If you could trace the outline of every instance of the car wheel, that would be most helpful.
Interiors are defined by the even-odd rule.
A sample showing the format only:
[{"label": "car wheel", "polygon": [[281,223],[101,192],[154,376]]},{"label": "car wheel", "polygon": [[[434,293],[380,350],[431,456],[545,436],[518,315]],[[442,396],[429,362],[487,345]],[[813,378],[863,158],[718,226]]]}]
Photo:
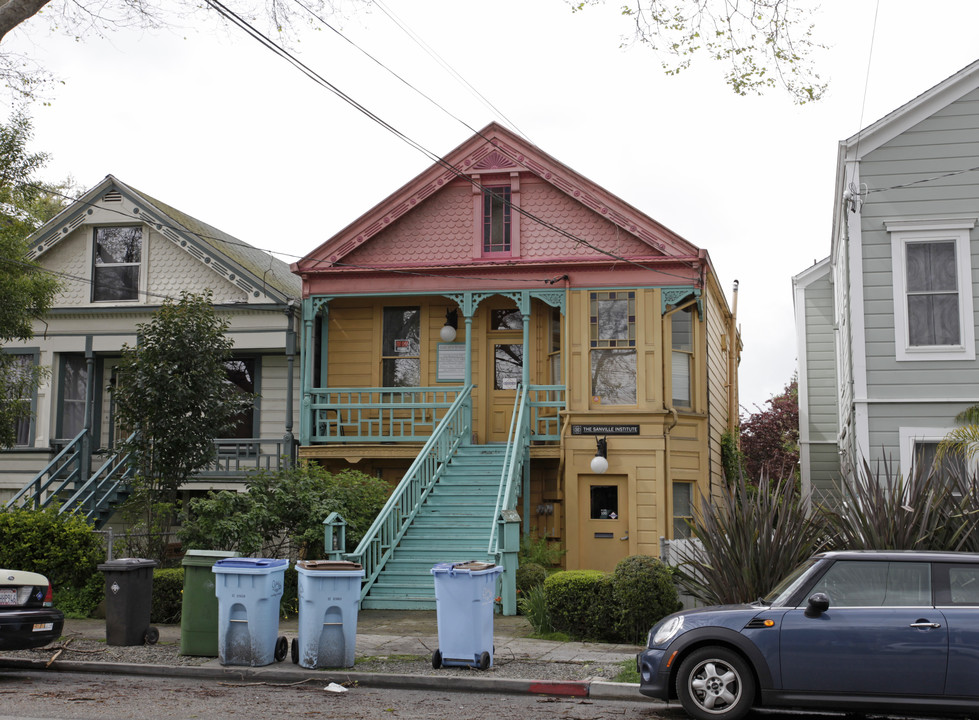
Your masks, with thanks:
[{"label": "car wheel", "polygon": [[695,651],[682,662],[677,677],[677,692],[685,711],[698,720],[737,720],[745,716],[753,703],[755,688],[754,678],[746,662],[734,651],[721,647],[706,647]]}]

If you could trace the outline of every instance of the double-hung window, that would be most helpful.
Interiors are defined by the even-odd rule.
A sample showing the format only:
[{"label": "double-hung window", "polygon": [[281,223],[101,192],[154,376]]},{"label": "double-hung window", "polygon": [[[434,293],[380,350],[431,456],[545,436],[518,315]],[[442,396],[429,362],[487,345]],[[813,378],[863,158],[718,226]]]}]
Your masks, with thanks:
[{"label": "double-hung window", "polygon": [[604,405],[635,405],[637,401],[637,384],[636,311],[634,291],[614,291],[610,292],[592,292],[590,298],[590,347],[591,391],[593,403]]},{"label": "double-hung window", "polygon": [[483,254],[511,253],[511,188],[507,186],[496,186],[483,188]]},{"label": "double-hung window", "polygon": [[0,353],[0,376],[3,380],[3,385],[7,390],[7,396],[0,399],[10,417],[14,418],[12,437],[7,438],[14,447],[29,446],[33,440],[33,420],[36,407],[36,374],[37,357],[36,353],[15,352],[17,353]]},{"label": "double-hung window", "polygon": [[694,340],[694,307],[690,307],[675,312],[670,316],[671,324],[671,343],[672,349],[671,366],[672,405],[680,407],[692,407],[693,403],[692,385]]},{"label": "double-hung window", "polygon": [[138,299],[142,250],[142,228],[138,226],[95,227],[92,301],[125,301]]},{"label": "double-hung window", "polygon": [[885,226],[891,235],[896,359],[900,361],[929,360],[975,360],[975,344],[969,231],[976,221],[969,220],[887,222]]}]

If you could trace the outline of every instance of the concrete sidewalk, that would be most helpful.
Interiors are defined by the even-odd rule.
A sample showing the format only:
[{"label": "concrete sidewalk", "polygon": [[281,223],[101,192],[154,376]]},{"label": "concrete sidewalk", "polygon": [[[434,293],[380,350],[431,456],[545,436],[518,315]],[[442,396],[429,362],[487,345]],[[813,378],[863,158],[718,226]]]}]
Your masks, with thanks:
[{"label": "concrete sidewalk", "polygon": [[[640,695],[638,685],[594,680],[584,681],[563,681],[482,677],[470,674],[464,680],[445,675],[402,675],[357,672],[352,670],[311,670],[286,662],[261,667],[223,666],[215,659],[199,666],[134,664],[59,660],[52,668],[65,671],[215,678],[273,682],[297,682],[308,679],[354,683],[368,687],[389,687],[560,695],[656,703]],[[493,630],[495,654],[530,662],[553,663],[608,663],[633,662],[640,648],[634,645],[553,641],[530,638],[532,629],[525,617],[495,615]],[[404,656],[430,656],[438,646],[436,611],[362,610],[358,615],[356,646],[357,657]],[[105,641],[105,620],[65,620],[63,636]],[[180,643],[180,625],[158,626],[161,643]],[[31,668],[45,667],[42,661],[0,658],[0,667]],[[298,622],[294,619],[279,622],[279,634],[292,638],[297,636]]]}]

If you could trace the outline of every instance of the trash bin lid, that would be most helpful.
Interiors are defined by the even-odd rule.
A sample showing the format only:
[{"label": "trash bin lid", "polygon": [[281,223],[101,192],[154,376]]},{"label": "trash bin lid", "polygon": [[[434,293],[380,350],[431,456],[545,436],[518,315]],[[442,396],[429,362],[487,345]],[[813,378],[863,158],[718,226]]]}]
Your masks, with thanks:
[{"label": "trash bin lid", "polygon": [[122,558],[108,561],[97,566],[99,571],[108,571],[125,572],[137,570],[143,568],[152,568],[158,565],[156,560],[141,558]]},{"label": "trash bin lid", "polygon": [[431,574],[444,573],[454,574],[457,573],[480,574],[495,572],[502,572],[503,568],[493,563],[477,561],[455,562],[449,562],[436,564],[431,570]]},{"label": "trash bin lid", "polygon": [[297,569],[303,569],[309,571],[359,571],[363,569],[361,564],[348,561],[324,560],[310,560],[308,561],[301,561],[296,564]]},{"label": "trash bin lid", "polygon": [[223,558],[215,562],[212,568],[213,572],[218,573],[265,574],[280,570],[284,570],[288,563],[286,559],[252,558],[244,557]]},{"label": "trash bin lid", "polygon": [[182,560],[182,566],[203,566],[210,567],[217,561],[221,559],[228,558],[239,557],[240,554],[236,551],[207,550],[193,549],[188,549]]}]

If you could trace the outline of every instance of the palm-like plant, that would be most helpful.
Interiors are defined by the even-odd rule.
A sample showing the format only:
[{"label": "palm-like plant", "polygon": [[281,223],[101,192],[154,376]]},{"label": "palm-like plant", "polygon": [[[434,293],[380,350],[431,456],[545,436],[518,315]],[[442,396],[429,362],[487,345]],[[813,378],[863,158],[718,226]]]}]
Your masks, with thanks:
[{"label": "palm-like plant", "polygon": [[969,460],[975,459],[979,453],[979,405],[974,405],[959,413],[956,417],[956,422],[960,424],[942,440],[938,447],[937,458],[941,459],[950,453],[958,454]]}]

